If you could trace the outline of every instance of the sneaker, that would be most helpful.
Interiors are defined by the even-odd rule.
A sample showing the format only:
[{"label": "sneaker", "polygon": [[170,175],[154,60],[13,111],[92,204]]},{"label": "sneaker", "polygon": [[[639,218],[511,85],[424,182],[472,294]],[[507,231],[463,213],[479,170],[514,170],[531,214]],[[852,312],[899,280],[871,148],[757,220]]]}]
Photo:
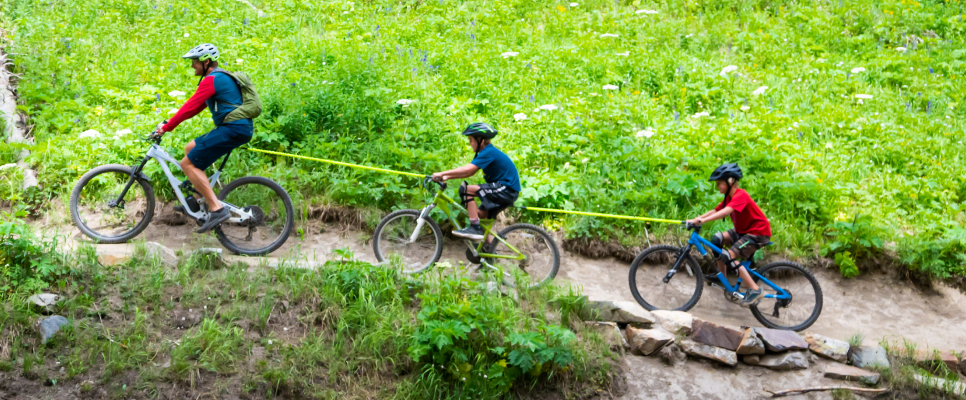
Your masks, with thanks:
[{"label": "sneaker", "polygon": [[173,207],[173,211],[176,212],[186,214],[184,206],[178,205]]},{"label": "sneaker", "polygon": [[763,291],[760,287],[758,290],[748,290],[744,296],[744,300],[742,301],[741,306],[747,308],[753,305],[758,305],[763,297]]},{"label": "sneaker", "polygon": [[209,231],[220,225],[221,223],[230,218],[230,212],[224,207],[216,211],[210,213],[207,220],[195,233],[204,233]]},{"label": "sneaker", "polygon": [[484,232],[481,226],[471,224],[465,228],[458,230],[452,231],[453,235],[458,237],[475,240],[484,240]]},{"label": "sneaker", "polygon": [[713,273],[709,274],[704,274],[703,276],[705,281],[708,282],[719,282],[718,275],[717,273]]}]

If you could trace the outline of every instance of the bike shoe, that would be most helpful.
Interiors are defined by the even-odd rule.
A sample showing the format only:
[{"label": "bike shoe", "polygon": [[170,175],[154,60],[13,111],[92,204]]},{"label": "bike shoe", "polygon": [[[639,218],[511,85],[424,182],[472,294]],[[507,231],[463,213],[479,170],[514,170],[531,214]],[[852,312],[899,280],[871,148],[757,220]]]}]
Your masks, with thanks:
[{"label": "bike shoe", "polygon": [[184,206],[178,205],[173,207],[173,211],[176,212],[186,214]]},{"label": "bike shoe", "polygon": [[224,207],[216,211],[210,213],[207,221],[195,232],[201,234],[209,231],[220,225],[221,223],[230,218],[230,212]]},{"label": "bike shoe", "polygon": [[471,224],[465,228],[458,230],[451,231],[453,235],[459,237],[474,240],[484,240],[484,232],[482,228],[477,225],[475,226]]},{"label": "bike shoe", "polygon": [[703,276],[705,281],[708,282],[719,282],[718,276],[717,272],[712,274],[704,274]]},{"label": "bike shoe", "polygon": [[741,306],[747,308],[751,307],[753,305],[758,305],[763,297],[763,291],[760,287],[758,290],[749,290],[746,292],[744,300],[741,302]]}]

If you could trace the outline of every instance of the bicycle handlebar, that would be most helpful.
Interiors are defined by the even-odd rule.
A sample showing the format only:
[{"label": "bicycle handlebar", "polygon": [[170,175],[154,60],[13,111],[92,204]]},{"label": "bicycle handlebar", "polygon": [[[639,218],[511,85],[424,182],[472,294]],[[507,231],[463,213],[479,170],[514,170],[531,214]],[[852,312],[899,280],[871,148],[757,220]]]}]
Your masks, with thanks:
[{"label": "bicycle handlebar", "polygon": [[683,224],[684,224],[686,229],[688,230],[692,230],[699,233],[702,225],[695,224],[690,222],[684,221]]},{"label": "bicycle handlebar", "polygon": [[429,190],[429,186],[431,182],[436,183],[439,185],[441,191],[445,191],[448,185],[444,182],[438,182],[433,179],[432,175],[428,175],[424,178],[423,183],[423,187],[428,190]]}]

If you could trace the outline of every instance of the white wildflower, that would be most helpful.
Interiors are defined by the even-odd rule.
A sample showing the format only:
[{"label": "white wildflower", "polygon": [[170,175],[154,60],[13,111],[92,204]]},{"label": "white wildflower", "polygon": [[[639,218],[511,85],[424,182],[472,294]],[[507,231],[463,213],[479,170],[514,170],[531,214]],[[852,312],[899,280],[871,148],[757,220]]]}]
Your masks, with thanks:
[{"label": "white wildflower", "polygon": [[558,107],[556,105],[552,104],[547,104],[539,107],[540,110],[544,110],[551,111],[556,110]]},{"label": "white wildflower", "polygon": [[834,147],[834,146],[831,142],[827,142],[826,144],[826,148],[829,149],[833,149]]},{"label": "white wildflower", "polygon": [[577,7],[579,4],[575,2],[573,2],[568,5],[571,7]]},{"label": "white wildflower", "polygon": [[6,170],[19,167],[14,163],[8,163],[10,164],[5,164],[1,166],[0,167],[0,171]]},{"label": "white wildflower", "polygon": [[862,72],[866,72],[866,69],[863,67],[856,67],[850,70],[852,74],[857,74]]},{"label": "white wildflower", "polygon": [[907,49],[904,47],[898,47],[894,50],[901,52],[905,52]]},{"label": "white wildflower", "polygon": [[711,115],[707,112],[698,112],[691,117],[693,118],[697,118],[710,116]]},{"label": "white wildflower", "polygon": [[522,121],[527,119],[527,115],[523,113],[516,113],[518,114],[514,114],[513,116],[516,121]]},{"label": "white wildflower", "polygon": [[652,127],[648,127],[647,129],[641,130],[636,133],[636,137],[641,138],[649,138],[653,136],[656,132],[654,131]]},{"label": "white wildflower", "polygon": [[873,97],[872,95],[862,94],[855,94],[854,97],[858,99],[872,99]]},{"label": "white wildflower", "polygon": [[190,36],[189,33],[184,33],[183,37],[184,36],[186,38]]},{"label": "white wildflower", "polygon": [[741,111],[746,111],[750,110],[750,107],[746,105],[745,105],[741,107],[740,108]]},{"label": "white wildflower", "polygon": [[725,67],[721,70],[720,74],[722,77],[726,77],[727,75],[728,74],[738,69],[738,67],[734,65],[730,65]]},{"label": "white wildflower", "polygon": [[622,53],[616,53],[616,55],[626,57],[630,55],[629,51],[626,51]]},{"label": "white wildflower", "polygon": [[765,92],[768,88],[768,86],[760,86],[759,88],[755,89],[752,93],[752,95],[757,96],[759,96],[765,93]]},{"label": "white wildflower", "polygon": [[618,37],[618,34],[606,33],[600,35],[600,38],[606,38],[611,37],[615,38]]},{"label": "white wildflower", "polygon": [[658,14],[658,11],[654,10],[645,10],[641,9],[643,10],[638,10],[634,13],[639,14]]},{"label": "white wildflower", "polygon": [[180,91],[175,90],[168,93],[170,97],[180,97],[185,95],[187,93]]},{"label": "white wildflower", "polygon": [[170,110],[169,110],[168,114],[171,115],[173,115],[177,113],[178,109],[174,108]]},{"label": "white wildflower", "polygon": [[86,130],[79,135],[79,138],[96,138],[100,136],[99,132],[95,130]]},{"label": "white wildflower", "polygon": [[267,343],[268,345],[272,345],[273,343],[273,341],[272,340],[268,340]]},{"label": "white wildflower", "polygon": [[603,85],[602,89],[605,90],[618,90],[619,88],[618,86],[614,85],[606,84],[608,85]]},{"label": "white wildflower", "polygon": [[132,133],[132,130],[130,129],[123,129],[116,132],[115,135],[119,137]]},{"label": "white wildflower", "polygon": [[236,62],[236,64],[242,64],[244,62],[243,59],[237,59]]},{"label": "white wildflower", "polygon": [[520,53],[516,52],[505,52],[500,55],[504,58],[504,59],[517,56]]},{"label": "white wildflower", "polygon": [[397,100],[396,104],[402,105],[403,107],[407,107],[411,104],[415,102],[415,100],[407,99],[401,99]]}]

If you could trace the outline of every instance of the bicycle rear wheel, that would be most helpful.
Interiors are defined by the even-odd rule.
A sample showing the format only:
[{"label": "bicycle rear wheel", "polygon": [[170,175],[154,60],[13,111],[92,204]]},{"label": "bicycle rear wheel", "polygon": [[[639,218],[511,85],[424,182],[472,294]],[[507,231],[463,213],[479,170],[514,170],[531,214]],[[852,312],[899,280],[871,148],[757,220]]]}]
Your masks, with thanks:
[{"label": "bicycle rear wheel", "polygon": [[[485,260],[489,266],[503,272],[503,283],[510,287],[534,288],[545,284],[553,280],[558,271],[560,262],[560,253],[556,243],[549,233],[537,226],[529,224],[513,224],[497,234],[507,243],[494,239],[490,244],[490,254],[511,257],[519,257],[522,253],[523,259],[501,258],[486,258]],[[508,244],[520,252],[519,253],[510,248]]]},{"label": "bicycle rear wheel", "polygon": [[[751,307],[751,311],[757,320],[768,328],[800,331],[808,328],[816,321],[821,312],[823,304],[822,292],[817,279],[800,264],[784,261],[769,264],[759,268],[758,272],[766,279],[787,291],[791,295],[791,299],[762,298],[761,302],[756,306]],[[756,281],[763,290],[763,295],[776,295],[779,291],[760,280]]]},{"label": "bicycle rear wheel", "polygon": [[153,217],[155,205],[155,198],[152,186],[146,179],[137,178],[130,186],[122,199],[118,202],[119,196],[131,178],[132,171],[131,167],[117,164],[110,164],[97,167],[84,174],[72,190],[70,201],[70,209],[72,220],[82,233],[100,243],[120,243],[125,242],[141,233],[148,225]]},{"label": "bicycle rear wheel", "polygon": [[639,304],[649,311],[662,310],[688,311],[695,306],[703,291],[703,277],[701,269],[692,257],[688,254],[684,254],[676,272],[670,276],[669,282],[664,282],[678,259],[682,248],[662,245],[648,248],[638,255],[633,262],[629,271],[629,281],[631,292]]},{"label": "bicycle rear wheel", "polygon": [[[237,179],[226,185],[218,194],[219,200],[252,213],[252,218],[239,222],[226,221],[214,230],[219,241],[224,247],[237,254],[259,256],[271,253],[284,244],[294,227],[294,208],[287,192],[279,185],[270,179],[256,176],[250,176]],[[239,216],[233,213],[231,217],[236,220]]]},{"label": "bicycle rear wheel", "polygon": [[404,273],[419,273],[429,268],[441,258],[443,247],[443,235],[437,223],[429,218],[424,218],[420,228],[419,223],[420,210],[405,209],[393,212],[384,217],[376,228],[373,234],[373,249],[378,262],[400,263]]}]

